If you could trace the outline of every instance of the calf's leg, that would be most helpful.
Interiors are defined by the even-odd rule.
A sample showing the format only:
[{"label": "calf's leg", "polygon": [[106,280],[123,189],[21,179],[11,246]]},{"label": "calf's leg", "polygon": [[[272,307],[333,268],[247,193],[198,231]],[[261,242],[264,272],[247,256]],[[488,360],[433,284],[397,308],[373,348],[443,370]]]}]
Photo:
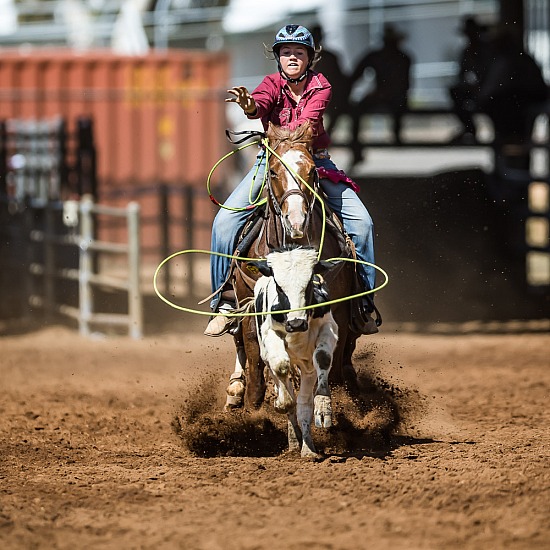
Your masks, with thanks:
[{"label": "calf's leg", "polygon": [[297,418],[302,434],[302,444],[301,453],[302,457],[318,457],[313,441],[311,431],[311,425],[313,413],[313,392],[316,379],[315,372],[310,365],[301,365],[300,388],[297,399]]},{"label": "calf's leg", "polygon": [[274,407],[278,412],[287,413],[293,410],[295,406],[294,390],[290,374],[291,365],[289,356],[285,349],[284,340],[280,337],[272,330],[266,330],[262,336],[261,351],[262,357],[268,366],[272,375],[276,388],[277,396],[274,403]]},{"label": "calf's leg", "polygon": [[317,388],[314,400],[314,410],[315,426],[327,428],[332,425],[332,410],[329,380],[329,376],[333,361],[334,352],[336,348],[338,340],[338,328],[332,316],[326,322],[321,328],[318,339],[316,348],[313,354],[313,361],[317,375]]}]

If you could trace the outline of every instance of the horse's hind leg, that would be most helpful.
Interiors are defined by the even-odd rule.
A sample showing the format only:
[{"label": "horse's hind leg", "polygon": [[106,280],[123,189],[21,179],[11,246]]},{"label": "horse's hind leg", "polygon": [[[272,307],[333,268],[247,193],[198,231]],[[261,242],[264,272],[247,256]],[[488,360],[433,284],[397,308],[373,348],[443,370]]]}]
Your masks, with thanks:
[{"label": "horse's hind leg", "polygon": [[353,396],[357,396],[359,393],[359,386],[357,377],[357,373],[353,365],[352,357],[356,347],[356,343],[358,336],[350,331],[346,336],[343,352],[342,371],[344,384],[349,393]]},{"label": "horse's hind leg", "polygon": [[247,404],[253,408],[258,409],[260,408],[264,401],[266,389],[266,383],[264,373],[264,364],[260,357],[258,351],[257,355],[248,358],[247,367],[247,376],[246,399]]}]

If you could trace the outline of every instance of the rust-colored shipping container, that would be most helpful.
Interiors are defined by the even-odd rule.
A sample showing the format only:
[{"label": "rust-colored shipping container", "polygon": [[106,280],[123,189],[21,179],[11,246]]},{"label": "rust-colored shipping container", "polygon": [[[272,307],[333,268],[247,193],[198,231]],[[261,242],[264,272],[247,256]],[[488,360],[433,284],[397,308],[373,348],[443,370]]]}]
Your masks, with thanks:
[{"label": "rust-colored shipping container", "polygon": [[137,57],[121,56],[108,51],[77,53],[67,50],[40,50],[23,53],[13,50],[3,50],[0,59],[0,119],[44,119],[60,115],[67,121],[69,132],[73,129],[77,117],[90,116],[94,122],[100,190],[110,186],[150,184],[156,182],[179,184],[203,180],[214,163],[227,149],[224,132],[225,122],[223,95],[227,88],[228,60],[224,53],[173,50]]},{"label": "rust-colored shipping container", "polygon": [[[173,187],[194,186],[199,197],[204,188],[204,199],[199,210],[194,210],[194,220],[204,228],[211,222],[214,210],[208,201],[205,184],[210,168],[229,148],[224,132],[226,127],[224,98],[228,80],[229,64],[227,54],[197,51],[173,50],[141,56],[122,56],[109,51],[77,52],[65,49],[46,50],[2,50],[0,57],[0,119],[43,120],[61,117],[66,121],[68,135],[75,136],[79,117],[89,117],[93,121],[98,179],[97,188],[100,201],[121,204],[131,200],[140,201],[143,219],[152,219],[159,214],[158,194],[138,192],[140,188],[153,188],[161,184]],[[158,247],[162,235],[157,231],[146,230],[143,235],[144,248]],[[170,229],[180,236],[171,240],[177,249],[184,239],[182,229]],[[202,247],[208,246],[209,232],[204,230],[196,245]],[[60,198],[66,198],[76,191],[69,181]],[[222,184],[218,173],[213,184]],[[77,163],[79,159],[70,158],[69,163]]]}]

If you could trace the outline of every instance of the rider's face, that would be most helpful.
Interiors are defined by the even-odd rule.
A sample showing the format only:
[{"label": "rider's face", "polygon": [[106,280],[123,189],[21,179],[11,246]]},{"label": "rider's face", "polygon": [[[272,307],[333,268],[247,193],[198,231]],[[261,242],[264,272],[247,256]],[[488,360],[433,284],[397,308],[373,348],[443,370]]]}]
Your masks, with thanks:
[{"label": "rider's face", "polygon": [[285,74],[291,78],[299,78],[305,71],[308,64],[308,51],[306,47],[299,44],[287,44],[280,46],[279,55],[281,66]]}]

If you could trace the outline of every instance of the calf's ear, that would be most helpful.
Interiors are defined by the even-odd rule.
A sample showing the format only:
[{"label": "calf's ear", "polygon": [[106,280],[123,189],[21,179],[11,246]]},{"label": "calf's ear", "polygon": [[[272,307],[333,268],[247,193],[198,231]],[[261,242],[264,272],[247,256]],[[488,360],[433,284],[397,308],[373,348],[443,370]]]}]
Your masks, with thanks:
[{"label": "calf's ear", "polygon": [[252,272],[255,267],[263,275],[268,277],[273,275],[272,268],[268,265],[266,260],[256,260],[247,262],[247,269]]}]

